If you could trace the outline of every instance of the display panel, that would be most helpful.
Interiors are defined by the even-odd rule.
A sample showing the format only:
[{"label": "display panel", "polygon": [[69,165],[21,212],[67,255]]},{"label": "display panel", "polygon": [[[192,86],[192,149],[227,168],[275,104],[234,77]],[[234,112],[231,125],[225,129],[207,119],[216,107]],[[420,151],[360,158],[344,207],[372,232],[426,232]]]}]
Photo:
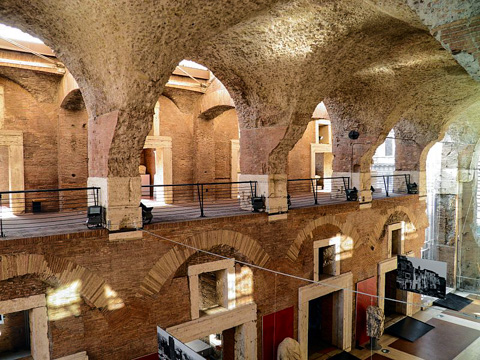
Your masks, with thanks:
[{"label": "display panel", "polygon": [[408,291],[418,293],[424,295],[441,298],[445,298],[446,294],[446,286],[447,266],[446,262],[442,262],[399,255],[397,257],[397,288]]}]

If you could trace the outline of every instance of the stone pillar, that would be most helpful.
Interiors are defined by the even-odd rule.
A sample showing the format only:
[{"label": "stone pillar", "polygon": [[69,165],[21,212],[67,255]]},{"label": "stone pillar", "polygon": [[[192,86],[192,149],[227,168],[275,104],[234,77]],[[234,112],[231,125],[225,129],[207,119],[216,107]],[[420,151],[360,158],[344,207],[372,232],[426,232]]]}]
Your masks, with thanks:
[{"label": "stone pillar", "polygon": [[[162,147],[157,147],[155,151],[155,163],[156,173],[154,177],[154,184],[169,185],[173,183],[173,171],[172,144],[170,139],[170,143]],[[173,203],[173,192],[170,187],[162,188],[156,188],[155,193],[154,191],[155,200],[164,202],[168,204]]]},{"label": "stone pillar", "polygon": [[[0,130],[0,146],[8,146],[8,177],[9,191],[24,191],[24,165],[23,142],[23,134],[21,131],[9,130]],[[9,202],[14,214],[22,214],[25,210],[25,194],[11,194],[9,200],[6,198],[2,198],[2,203],[8,206],[7,202]]]},{"label": "stone pillar", "polygon": [[[118,168],[113,171],[109,167],[110,158],[114,155],[118,167],[125,166],[133,166],[129,164],[122,165],[119,155],[110,153],[120,112],[114,111],[89,120],[88,133],[89,131],[89,144],[88,148],[89,160],[89,170],[88,187],[100,187],[100,204],[105,208],[105,221],[107,229],[113,231],[142,228],[142,223],[141,208],[139,207],[141,196],[141,180],[139,175],[133,176],[121,176],[122,172]],[[139,159],[133,159],[129,158],[128,161],[139,163]],[[125,171],[126,174],[133,171]]]},{"label": "stone pillar", "polygon": [[475,169],[464,170],[460,168],[458,178],[459,182],[458,193],[458,209],[457,236],[458,240],[456,244],[455,263],[456,267],[454,273],[456,280],[455,286],[463,290],[476,292],[480,291],[480,276],[479,272],[480,266],[480,238],[477,230],[479,226],[477,216],[477,212],[480,205],[477,200],[478,188],[478,169],[475,177]]},{"label": "stone pillar", "polygon": [[358,199],[361,209],[371,207],[372,196],[371,189],[371,176],[370,171],[371,155],[370,155],[373,139],[372,137],[362,136],[355,140],[348,138],[348,133],[342,132],[337,135],[334,131],[333,144],[332,148],[334,157],[333,164],[333,177],[337,177],[341,176],[350,178],[350,188],[356,188],[358,191]]},{"label": "stone pillar", "polygon": [[257,358],[257,351],[256,340],[257,334],[256,321],[250,321],[235,328],[235,359],[256,360]]},{"label": "stone pillar", "polygon": [[258,175],[240,174],[239,181],[257,181],[256,194],[259,197],[264,195],[266,203],[266,212],[273,215],[274,214],[284,213],[288,211],[287,198],[287,174]]},{"label": "stone pillar", "polygon": [[[230,160],[231,166],[231,180],[229,181],[235,182],[239,181],[240,170],[239,166],[240,146],[239,140],[234,139],[236,140],[231,140],[231,156]],[[238,187],[232,186],[231,193],[232,198],[237,198],[238,194]]]},{"label": "stone pillar", "polygon": [[[257,181],[257,196],[265,196],[266,200],[266,210],[270,215],[288,212],[287,197],[287,177],[286,173],[274,173],[275,169],[271,169],[269,165],[269,157],[274,148],[276,147],[285,134],[286,127],[268,127],[248,129],[242,128],[240,134],[240,165],[242,173],[239,178],[240,181]],[[285,166],[287,161],[287,156],[285,159]]]},{"label": "stone pillar", "polygon": [[[9,191],[15,191],[24,190],[24,164],[23,141],[23,135],[22,138],[22,143],[9,146],[9,182],[10,186]],[[12,204],[13,208],[13,213],[16,214],[25,213],[25,194],[12,194],[10,200]]]},{"label": "stone pillar", "polygon": [[34,308],[29,311],[29,317],[31,336],[31,351],[32,357],[36,360],[49,360],[50,358],[49,344],[48,333],[48,325],[47,310],[45,306],[41,307]]}]

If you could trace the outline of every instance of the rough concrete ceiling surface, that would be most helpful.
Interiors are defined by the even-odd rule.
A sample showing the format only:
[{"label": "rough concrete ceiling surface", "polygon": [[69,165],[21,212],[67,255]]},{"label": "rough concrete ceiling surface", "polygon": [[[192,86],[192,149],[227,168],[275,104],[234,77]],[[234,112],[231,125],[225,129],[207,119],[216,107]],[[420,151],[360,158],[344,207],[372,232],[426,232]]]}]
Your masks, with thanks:
[{"label": "rough concrete ceiling surface", "polygon": [[[148,132],[154,106],[176,64],[183,58],[195,60],[209,67],[230,91],[238,111],[241,128],[250,129],[279,127],[286,132],[269,157],[267,172],[283,173],[288,152],[301,136],[317,104],[324,100],[336,129],[358,128],[372,134],[372,148],[364,151],[370,153],[400,119],[413,123],[421,135],[432,139],[453,120],[469,121],[470,117],[453,116],[477,100],[478,84],[429,32],[432,24],[424,18],[427,10],[408,0],[338,0],[250,1],[240,0],[218,1],[180,0],[163,1],[145,0],[104,1],[88,0],[41,0],[34,2],[27,0],[3,0],[0,5],[0,21],[39,37],[52,48],[77,79],[91,118],[120,109],[115,137],[110,152],[112,159],[108,164],[110,173],[117,176],[131,176],[137,173],[135,159]],[[447,11],[440,7],[431,11]]]}]

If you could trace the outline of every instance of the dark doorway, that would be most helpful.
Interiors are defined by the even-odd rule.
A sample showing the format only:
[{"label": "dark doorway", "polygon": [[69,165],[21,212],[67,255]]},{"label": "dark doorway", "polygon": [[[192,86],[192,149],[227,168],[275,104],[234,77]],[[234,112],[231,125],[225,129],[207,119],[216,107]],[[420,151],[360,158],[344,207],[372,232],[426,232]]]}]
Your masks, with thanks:
[{"label": "dark doorway", "polygon": [[235,358],[235,328],[230,328],[232,329],[224,330],[222,333],[223,342],[222,355],[222,360],[234,360]]},{"label": "dark doorway", "polygon": [[401,250],[401,237],[402,233],[401,229],[397,229],[399,230],[393,230],[392,233],[392,256],[399,255],[403,254],[402,253]]},{"label": "dark doorway", "polygon": [[30,358],[30,338],[29,315],[29,311],[21,311],[19,312],[5,314],[3,324],[0,324],[0,330],[1,334],[0,339],[0,359],[15,359]]},{"label": "dark doorway", "polygon": [[308,355],[309,357],[315,354],[325,354],[337,348],[332,344],[333,340],[333,304],[334,294],[332,293],[313,300],[309,301],[309,316],[308,339]]},{"label": "dark doorway", "polygon": [[399,320],[397,319],[405,314],[405,308],[403,304],[395,301],[387,300],[387,298],[391,299],[400,300],[404,300],[403,297],[404,291],[397,289],[396,282],[397,274],[397,270],[393,270],[386,273],[385,276],[385,299],[384,303],[385,325],[393,320]]}]

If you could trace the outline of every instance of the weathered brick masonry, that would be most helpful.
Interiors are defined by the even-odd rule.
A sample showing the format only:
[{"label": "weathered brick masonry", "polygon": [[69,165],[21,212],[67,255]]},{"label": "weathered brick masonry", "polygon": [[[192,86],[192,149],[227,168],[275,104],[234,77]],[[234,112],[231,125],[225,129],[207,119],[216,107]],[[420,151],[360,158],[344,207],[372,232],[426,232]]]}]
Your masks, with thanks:
[{"label": "weathered brick masonry", "polygon": [[[189,256],[184,264],[172,264],[170,256],[174,244],[145,233],[143,239],[121,242],[109,242],[107,231],[93,231],[66,235],[2,241],[0,245],[0,278],[1,300],[41,293],[50,288],[67,285],[77,276],[82,280],[80,314],[49,322],[52,358],[86,350],[90,359],[129,359],[156,351],[155,326],[169,327],[190,320],[190,302],[186,265],[214,259],[201,255]],[[358,203],[290,210],[287,221],[268,222],[267,214],[258,214],[183,222],[149,225],[147,230],[167,238],[201,247],[218,253],[253,263],[265,262],[264,267],[313,279],[313,262],[312,242],[341,233],[353,239],[352,247],[346,250],[341,261],[341,273],[351,271],[356,282],[376,275],[377,263],[387,257],[387,245],[385,225],[403,220],[414,225],[416,231],[406,234],[405,250],[419,254],[424,240],[424,230],[426,226],[425,205],[416,195],[375,201],[371,209],[358,211]],[[297,313],[298,287],[308,285],[304,282],[254,269],[254,299],[258,307],[258,350],[261,355],[261,324],[262,316],[293,305]],[[119,310],[109,311],[101,291],[106,283],[126,306]],[[158,278],[167,273],[165,281],[152,286],[149,277],[153,274]],[[296,337],[297,318],[295,314],[294,328]]]}]

